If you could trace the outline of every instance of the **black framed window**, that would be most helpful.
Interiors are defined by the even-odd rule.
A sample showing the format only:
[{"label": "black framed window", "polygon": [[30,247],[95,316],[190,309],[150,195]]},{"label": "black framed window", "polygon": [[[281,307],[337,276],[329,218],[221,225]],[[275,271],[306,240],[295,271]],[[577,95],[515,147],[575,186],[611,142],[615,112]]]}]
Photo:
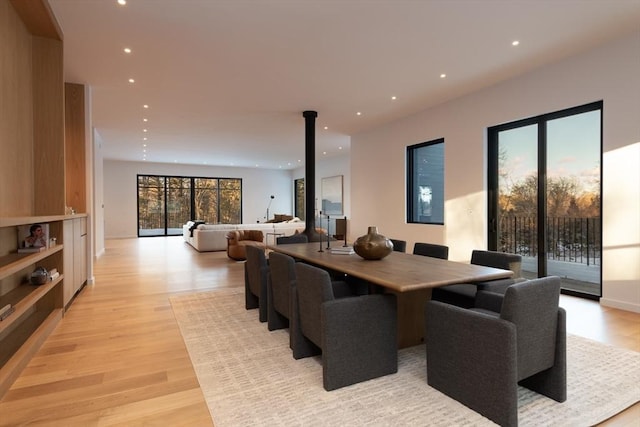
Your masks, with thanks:
[{"label": "black framed window", "polygon": [[602,189],[602,143],[603,101],[591,103],[488,128],[488,249],[522,255],[522,276],[528,279],[552,275],[561,277],[561,292],[595,299],[601,297],[602,229],[601,201]]},{"label": "black framed window", "polygon": [[305,217],[305,182],[304,178],[294,179],[294,204],[295,206],[294,211],[294,215],[299,218],[304,219]]},{"label": "black framed window", "polygon": [[137,175],[138,210],[138,236],[155,236],[178,235],[182,234],[182,225],[192,219],[203,220],[209,223],[223,223],[236,224],[242,222],[242,180],[233,178],[185,177],[148,175]]},{"label": "black framed window", "polygon": [[444,138],[442,138],[407,147],[407,223],[435,224],[444,225]]}]

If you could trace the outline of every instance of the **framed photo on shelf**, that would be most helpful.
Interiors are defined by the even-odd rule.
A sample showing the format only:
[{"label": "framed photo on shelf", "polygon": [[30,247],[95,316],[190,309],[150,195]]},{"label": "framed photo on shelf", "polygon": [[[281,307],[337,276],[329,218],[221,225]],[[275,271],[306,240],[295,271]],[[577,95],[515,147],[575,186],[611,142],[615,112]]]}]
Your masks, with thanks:
[{"label": "framed photo on shelf", "polygon": [[18,248],[24,249],[25,248],[49,248],[49,224],[43,224],[37,223],[35,224],[18,226]]}]

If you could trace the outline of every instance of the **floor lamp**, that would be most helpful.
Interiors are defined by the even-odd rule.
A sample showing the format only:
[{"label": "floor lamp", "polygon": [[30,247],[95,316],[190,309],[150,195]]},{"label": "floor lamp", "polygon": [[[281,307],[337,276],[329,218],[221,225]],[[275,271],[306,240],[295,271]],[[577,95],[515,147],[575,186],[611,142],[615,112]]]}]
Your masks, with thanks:
[{"label": "floor lamp", "polygon": [[266,216],[265,218],[267,223],[269,220],[269,210],[272,202],[275,197],[274,195],[271,195],[270,198],[266,211]]}]

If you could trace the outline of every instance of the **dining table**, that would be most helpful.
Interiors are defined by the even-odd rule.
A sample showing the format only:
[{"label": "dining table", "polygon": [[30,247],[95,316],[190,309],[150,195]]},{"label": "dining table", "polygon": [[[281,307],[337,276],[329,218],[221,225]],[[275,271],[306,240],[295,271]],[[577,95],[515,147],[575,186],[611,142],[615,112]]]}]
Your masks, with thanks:
[{"label": "dining table", "polygon": [[367,260],[341,246],[339,242],[333,242],[334,248],[326,247],[326,243],[312,242],[296,244],[268,245],[266,249],[288,255],[297,260],[360,280],[386,292],[396,294],[398,309],[398,347],[402,348],[424,343],[425,315],[425,306],[427,301],[431,299],[431,289],[438,287],[452,285],[482,282],[513,277],[512,271],[467,263],[393,251],[387,256],[378,260]]}]

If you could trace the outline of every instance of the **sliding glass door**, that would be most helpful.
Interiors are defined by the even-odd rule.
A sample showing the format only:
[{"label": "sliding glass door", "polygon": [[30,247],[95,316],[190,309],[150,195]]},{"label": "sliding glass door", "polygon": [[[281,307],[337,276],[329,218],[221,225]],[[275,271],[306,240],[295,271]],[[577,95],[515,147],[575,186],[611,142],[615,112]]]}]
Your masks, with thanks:
[{"label": "sliding glass door", "polygon": [[529,278],[557,275],[563,279],[563,292],[597,297],[601,296],[601,196],[602,102],[587,105],[489,128],[489,249],[520,254],[523,258],[523,274]]},{"label": "sliding glass door", "polygon": [[234,178],[206,178],[138,175],[137,189],[138,193],[138,236],[154,236],[181,235],[183,225],[190,220],[201,220],[211,224],[222,223],[238,224],[242,222],[242,180]]},{"label": "sliding glass door", "polygon": [[166,194],[165,191],[165,177],[144,175],[145,176],[138,176],[138,236],[152,236],[165,235],[166,212],[165,207]]}]

